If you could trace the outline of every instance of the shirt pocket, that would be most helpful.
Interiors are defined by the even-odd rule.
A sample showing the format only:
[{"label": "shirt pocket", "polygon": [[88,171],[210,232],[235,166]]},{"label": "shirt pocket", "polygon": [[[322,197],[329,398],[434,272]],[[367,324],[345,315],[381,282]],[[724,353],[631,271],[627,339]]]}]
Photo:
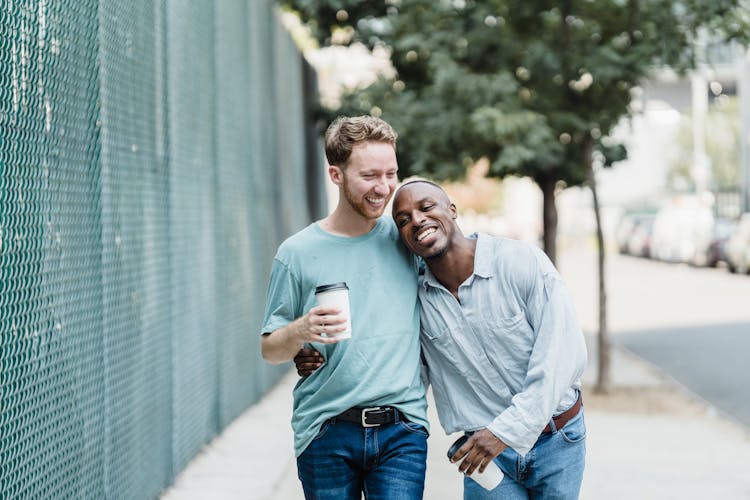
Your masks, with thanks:
[{"label": "shirt pocket", "polygon": [[487,328],[487,336],[482,338],[482,342],[492,364],[504,366],[506,370],[514,372],[518,370],[525,370],[533,347],[533,330],[527,321],[525,315],[521,312],[507,316],[488,314],[484,316],[484,323]]},{"label": "shirt pocket", "polygon": [[469,364],[465,354],[457,345],[451,332],[456,327],[445,327],[437,331],[433,331],[423,328],[421,329],[422,343],[422,348],[429,352],[427,358],[433,362],[450,361],[445,364],[448,370],[464,375],[468,372]]}]

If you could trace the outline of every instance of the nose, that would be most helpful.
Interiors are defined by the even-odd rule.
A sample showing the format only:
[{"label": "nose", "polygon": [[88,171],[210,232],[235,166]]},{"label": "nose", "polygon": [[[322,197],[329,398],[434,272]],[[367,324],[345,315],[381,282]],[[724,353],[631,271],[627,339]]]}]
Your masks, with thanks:
[{"label": "nose", "polygon": [[387,179],[386,179],[382,177],[378,178],[377,182],[374,188],[375,192],[380,195],[387,195],[389,192],[389,188]]},{"label": "nose", "polygon": [[411,219],[417,228],[421,226],[426,220],[426,218],[424,214],[421,210],[414,210],[412,213]]}]

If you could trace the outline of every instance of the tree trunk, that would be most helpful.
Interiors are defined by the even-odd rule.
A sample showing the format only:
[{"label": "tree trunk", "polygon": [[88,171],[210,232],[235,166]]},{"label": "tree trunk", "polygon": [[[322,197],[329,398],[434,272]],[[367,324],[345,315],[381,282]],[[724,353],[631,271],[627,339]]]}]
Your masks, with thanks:
[{"label": "tree trunk", "polygon": [[584,145],[584,159],[587,182],[592,192],[594,213],[595,213],[598,260],[599,304],[598,359],[597,380],[595,388],[595,392],[604,393],[610,392],[611,387],[611,363],[610,352],[611,346],[607,327],[605,273],[605,251],[598,196],[595,177],[592,162],[592,141],[589,137]]},{"label": "tree trunk", "polygon": [[554,265],[556,261],[556,247],[557,225],[557,211],[555,203],[555,190],[556,180],[551,176],[535,179],[543,194],[543,249]]}]

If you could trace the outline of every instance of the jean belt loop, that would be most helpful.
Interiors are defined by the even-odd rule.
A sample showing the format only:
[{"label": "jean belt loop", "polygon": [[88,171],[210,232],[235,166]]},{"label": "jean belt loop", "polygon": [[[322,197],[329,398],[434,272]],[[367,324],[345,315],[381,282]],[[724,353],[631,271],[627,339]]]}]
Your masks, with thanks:
[{"label": "jean belt loop", "polygon": [[550,418],[549,422],[548,424],[550,429],[550,433],[554,433],[558,430],[554,421],[554,418]]}]

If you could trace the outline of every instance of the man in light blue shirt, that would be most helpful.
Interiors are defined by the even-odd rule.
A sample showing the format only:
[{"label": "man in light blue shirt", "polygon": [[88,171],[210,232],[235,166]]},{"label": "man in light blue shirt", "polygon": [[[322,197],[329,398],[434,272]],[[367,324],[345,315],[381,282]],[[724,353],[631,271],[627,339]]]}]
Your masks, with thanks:
[{"label": "man in light blue shirt", "polygon": [[[393,216],[404,244],[428,265],[419,283],[422,352],[426,366],[426,376],[432,384],[439,418],[447,434],[462,431],[471,436],[452,458],[468,476],[464,481],[465,499],[576,499],[579,493],[585,460],[585,428],[580,396],[580,378],[586,363],[586,348],[567,289],[551,262],[537,247],[521,242],[482,234],[465,237],[456,224],[456,208],[439,186],[428,181],[414,181],[404,184],[394,196]],[[506,475],[495,489],[486,491],[469,477],[478,469],[482,471],[492,459]],[[296,363],[302,375],[319,364],[309,352]]]},{"label": "man in light blue shirt", "polygon": [[566,287],[548,257],[536,247],[522,242],[480,234],[465,237],[456,223],[457,211],[442,188],[428,181],[413,181],[402,186],[394,197],[393,216],[404,244],[428,265],[419,285],[422,348],[441,423],[447,433],[462,431],[471,436],[452,458],[469,477],[478,468],[480,473],[492,459],[506,475],[497,488],[489,492],[467,477],[464,483],[465,499],[578,498],[585,460],[585,431],[579,384],[587,359],[585,343]]},{"label": "man in light blue shirt", "polygon": [[[337,206],[329,216],[308,226],[283,242],[274,258],[261,340],[262,357],[274,364],[291,360],[304,344],[315,346],[327,360],[323,367],[294,387],[293,427],[299,477],[307,499],[359,500],[363,492],[368,500],[417,500],[423,497],[428,427],[424,386],[420,377],[419,315],[417,298],[418,260],[402,245],[391,217],[381,217],[397,185],[396,137],[390,125],[377,118],[367,116],[335,119],[325,134],[329,176],[340,192]],[[316,305],[316,287],[345,282],[349,290],[352,335],[346,340],[335,337],[345,329],[346,319],[338,308]]]}]

